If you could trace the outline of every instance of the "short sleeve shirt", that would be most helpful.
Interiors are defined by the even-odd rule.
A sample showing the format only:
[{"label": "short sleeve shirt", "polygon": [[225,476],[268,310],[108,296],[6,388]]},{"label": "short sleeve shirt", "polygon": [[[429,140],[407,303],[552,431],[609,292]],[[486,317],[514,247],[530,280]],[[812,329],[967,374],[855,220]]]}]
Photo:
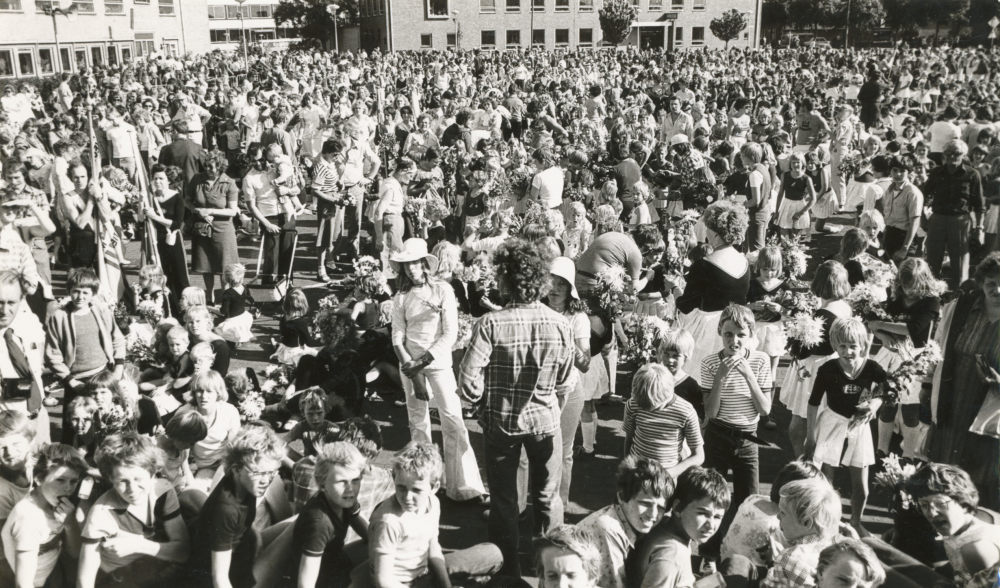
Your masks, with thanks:
[{"label": "short sleeve shirt", "polygon": [[[165,528],[165,522],[181,515],[177,494],[171,484],[167,479],[155,478],[147,502],[139,506],[134,506],[123,500],[116,490],[112,489],[104,493],[93,506],[82,531],[83,542],[96,543],[104,538],[116,535],[120,531],[142,536],[146,539],[158,543],[164,543],[170,540]],[[108,572],[131,564],[144,556],[140,554],[134,554],[124,557],[114,556],[101,550],[101,569]]]},{"label": "short sleeve shirt", "polygon": [[61,539],[64,526],[55,519],[53,509],[38,492],[33,492],[14,507],[0,535],[2,539],[4,555],[12,569],[15,565],[16,553],[30,551],[38,553],[37,567],[33,586],[42,587],[56,565],[61,549]]},{"label": "short sleeve shirt", "polygon": [[[335,514],[324,494],[320,493],[309,499],[294,524],[292,539],[292,553],[297,556],[323,557],[319,577],[323,578],[333,575],[338,557],[342,552],[350,521],[360,515],[360,504],[356,502],[352,511],[343,511],[341,516]],[[299,557],[294,557],[295,565],[292,566],[294,579],[297,579]]]},{"label": "short sleeve shirt", "polygon": [[825,395],[828,407],[834,412],[845,418],[852,419],[859,404],[873,397],[880,383],[884,382],[886,378],[886,372],[879,364],[869,358],[857,377],[852,379],[845,374],[837,359],[831,359],[818,368],[816,380],[808,402],[810,406],[819,407]]},{"label": "short sleeve shirt", "polygon": [[395,580],[404,585],[409,585],[427,570],[429,550],[432,541],[437,542],[440,520],[440,503],[436,496],[431,496],[429,508],[423,513],[404,512],[394,495],[383,502],[373,513],[369,531],[369,545],[370,561],[374,561],[375,555],[391,555],[394,561],[393,574]]},{"label": "short sleeve shirt", "polygon": [[234,588],[248,588],[254,584],[252,571],[255,554],[248,546],[244,539],[256,518],[256,499],[250,492],[240,500],[237,496],[234,477],[226,475],[208,497],[194,526],[191,561],[193,568],[204,574],[211,575],[211,552],[233,551],[229,575]]},{"label": "short sleeve shirt", "polygon": [[[752,392],[745,379],[736,370],[732,370],[726,377],[722,385],[720,410],[714,419],[731,426],[742,428],[754,428],[759,419],[759,414],[752,400]],[[747,360],[762,392],[768,392],[773,384],[769,357],[760,351],[747,351]],[[701,371],[701,382],[709,389],[715,380],[715,375],[722,360],[720,352],[707,356],[702,360]]]}]

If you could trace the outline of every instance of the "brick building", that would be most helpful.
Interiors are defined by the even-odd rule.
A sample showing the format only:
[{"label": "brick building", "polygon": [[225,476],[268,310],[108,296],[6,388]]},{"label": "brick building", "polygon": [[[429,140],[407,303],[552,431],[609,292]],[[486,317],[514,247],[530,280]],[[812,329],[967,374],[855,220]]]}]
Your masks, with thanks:
[{"label": "brick building", "polygon": [[[43,10],[53,2],[46,0],[0,0],[0,80],[50,75],[61,72],[76,73],[81,65],[114,64],[159,50],[169,55],[206,52],[211,49],[206,0],[85,0],[75,2],[78,12],[73,22],[63,15],[55,15],[59,46],[57,51],[53,19]],[[62,5],[68,8],[71,2],[64,0]]]},{"label": "brick building", "polygon": [[[360,42],[363,49],[397,50],[444,49],[458,46],[462,49],[502,50],[532,47],[576,49],[600,47],[603,43],[598,14],[602,0],[360,0]],[[632,0],[640,12],[627,43],[645,48],[661,48],[668,50],[724,46],[723,42],[713,36],[709,28],[712,19],[733,8],[745,12],[749,24],[739,39],[730,43],[731,47],[757,46],[760,38],[760,12],[762,0]]]},{"label": "brick building", "polygon": [[280,0],[249,0],[241,6],[234,0],[208,0],[207,13],[211,49],[234,50],[240,48],[241,23],[245,28],[245,33],[249,43],[258,42],[264,45],[280,47],[298,39],[298,34],[296,29],[276,26],[273,16]]}]

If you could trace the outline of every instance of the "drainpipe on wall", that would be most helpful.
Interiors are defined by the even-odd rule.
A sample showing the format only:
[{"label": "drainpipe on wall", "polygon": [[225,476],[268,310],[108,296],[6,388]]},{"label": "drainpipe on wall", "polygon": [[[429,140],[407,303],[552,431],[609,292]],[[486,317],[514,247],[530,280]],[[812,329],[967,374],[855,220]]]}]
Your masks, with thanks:
[{"label": "drainpipe on wall", "polygon": [[[391,13],[392,11],[392,0],[386,0],[386,34],[387,51],[392,53],[394,44],[393,39],[393,33]],[[457,37],[456,42],[457,44]]]},{"label": "drainpipe on wall", "polygon": [[183,0],[177,0],[177,3],[179,12],[178,17],[180,18],[181,26],[181,40],[183,48],[183,53],[179,56],[181,57],[189,51],[186,45],[186,41],[185,26],[183,14]]}]

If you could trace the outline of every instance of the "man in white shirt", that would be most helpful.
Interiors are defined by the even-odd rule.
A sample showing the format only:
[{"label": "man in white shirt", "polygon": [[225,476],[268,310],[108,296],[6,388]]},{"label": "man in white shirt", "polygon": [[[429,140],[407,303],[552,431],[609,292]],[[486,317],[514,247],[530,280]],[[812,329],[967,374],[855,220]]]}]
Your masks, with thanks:
[{"label": "man in white shirt", "polygon": [[693,117],[681,110],[681,101],[677,93],[668,99],[668,112],[665,117],[660,130],[660,141],[667,141],[672,137],[678,134],[682,134],[689,137],[693,137],[694,127]]},{"label": "man in white shirt", "polygon": [[186,121],[189,129],[189,139],[201,146],[202,143],[204,125],[210,120],[211,114],[205,109],[195,103],[185,94],[182,93],[178,95],[179,107],[172,120],[175,122]]},{"label": "man in white shirt", "polygon": [[136,131],[135,127],[124,121],[120,107],[112,106],[109,113],[111,124],[105,131],[105,137],[107,141],[107,151],[112,159],[112,164],[125,172],[130,182],[137,185],[136,176],[136,160],[135,156],[137,148],[135,144]]},{"label": "man in white shirt", "polygon": [[[32,341],[27,335],[33,331],[44,332],[38,319],[28,311],[20,274],[15,269],[2,269],[0,273],[0,376],[4,384],[0,399],[0,410],[13,410],[25,413],[35,421],[36,431],[35,443],[46,444],[50,439],[48,412],[42,407],[41,354],[37,352],[38,341]],[[18,386],[18,380],[27,382],[28,389]]]},{"label": "man in white shirt", "polygon": [[406,199],[405,188],[412,180],[416,165],[411,159],[404,157],[398,161],[394,174],[381,183],[378,200],[374,213],[373,221],[376,227],[380,227],[383,238],[378,240],[376,244],[378,250],[383,250],[383,243],[389,254],[398,251],[402,248],[404,230],[403,209]]}]

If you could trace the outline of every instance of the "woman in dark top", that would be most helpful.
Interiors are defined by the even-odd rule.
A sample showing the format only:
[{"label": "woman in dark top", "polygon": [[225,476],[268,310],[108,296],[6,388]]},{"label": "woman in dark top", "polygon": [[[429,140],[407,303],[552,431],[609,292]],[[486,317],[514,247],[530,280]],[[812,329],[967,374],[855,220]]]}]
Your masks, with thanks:
[{"label": "woman in dark top", "polygon": [[796,457],[803,455],[807,431],[808,405],[809,398],[812,392],[819,366],[835,356],[829,335],[833,322],[838,318],[847,318],[852,316],[852,308],[845,299],[851,290],[846,269],[838,261],[829,260],[820,265],[811,286],[811,293],[822,300],[820,308],[813,313],[813,317],[823,322],[823,336],[821,342],[816,346],[804,348],[793,342],[790,352],[796,363],[787,372],[780,394],[780,400],[793,414],[789,428],[789,434]]},{"label": "woman in dark top", "polygon": [[157,204],[157,209],[142,206],[142,210],[148,218],[152,220],[156,232],[158,252],[168,288],[175,292],[179,292],[190,286],[182,237],[180,232],[185,216],[185,204],[182,195],[171,187],[170,177],[180,180],[180,168],[169,168],[156,164],[151,171],[151,181],[154,198]]},{"label": "woman in dark top", "polygon": [[[886,312],[894,319],[890,321],[869,321],[869,328],[882,343],[882,347],[873,359],[889,373],[893,372],[909,357],[925,346],[930,338],[933,325],[940,315],[941,307],[940,295],[947,291],[947,285],[934,277],[927,262],[921,258],[908,258],[900,266],[894,286],[893,298],[885,305]],[[922,456],[923,439],[926,428],[919,420],[921,381],[916,381],[900,396],[898,405],[884,406],[880,412],[878,449],[888,455],[890,438],[897,425],[903,437],[903,457],[916,458]]]},{"label": "woman in dark top", "polygon": [[878,71],[874,66],[870,66],[867,81],[860,87],[857,99],[861,106],[859,117],[860,121],[865,125],[866,130],[870,129],[876,122],[878,118],[878,103],[881,93],[881,89],[879,81],[880,77]]},{"label": "woman in dark top", "polygon": [[192,271],[203,274],[208,305],[214,305],[214,293],[215,275],[221,275],[226,267],[239,262],[235,232],[232,219],[238,212],[238,191],[235,181],[223,172],[227,165],[225,155],[216,149],[205,155],[203,164],[204,172],[194,175],[187,188],[187,206],[193,211],[192,244]]},{"label": "woman in dark top", "polygon": [[802,153],[792,153],[789,157],[789,171],[783,175],[777,196],[777,216],[776,223],[780,229],[782,236],[793,238],[806,237],[811,224],[809,212],[816,201],[817,192],[811,178],[806,172],[806,159]]},{"label": "woman in dark top", "polygon": [[[732,303],[745,305],[751,277],[750,267],[745,257],[734,248],[744,240],[749,221],[745,207],[726,200],[711,205],[705,211],[703,221],[707,229],[707,241],[715,250],[706,257],[693,263],[688,272],[684,292],[675,300],[679,314],[678,325],[690,332],[695,341],[695,347],[687,362],[694,374],[700,374],[701,359],[722,349],[722,341],[718,331],[718,321],[722,310]],[[703,388],[711,386],[711,382],[700,382]],[[668,283],[676,295],[679,290]]]}]

